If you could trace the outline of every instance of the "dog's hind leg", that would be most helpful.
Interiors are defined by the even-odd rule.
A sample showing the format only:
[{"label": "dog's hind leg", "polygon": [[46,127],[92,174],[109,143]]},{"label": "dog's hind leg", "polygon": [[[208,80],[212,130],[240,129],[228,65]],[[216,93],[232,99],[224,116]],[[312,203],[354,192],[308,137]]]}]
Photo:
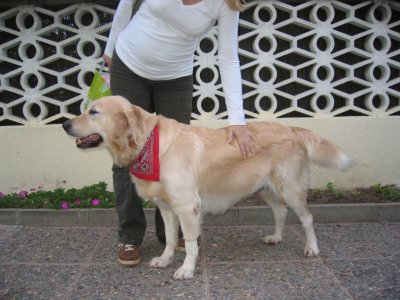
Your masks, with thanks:
[{"label": "dog's hind leg", "polygon": [[307,257],[317,256],[319,253],[319,251],[313,225],[313,217],[308,207],[306,200],[306,196],[307,194],[305,188],[304,191],[298,191],[290,190],[290,192],[285,195],[285,200],[288,205],[292,208],[299,218],[302,225],[305,231],[306,237],[306,243],[304,251],[304,255]]},{"label": "dog's hind leg", "polygon": [[150,262],[150,267],[157,267],[162,268],[168,266],[172,261],[174,256],[174,252],[177,246],[178,238],[178,230],[179,226],[178,219],[174,212],[168,208],[164,208],[160,207],[161,214],[163,218],[165,228],[166,240],[166,245],[165,249],[163,253],[160,257],[154,257]]},{"label": "dog's hind leg", "polygon": [[185,241],[185,245],[186,255],[183,265],[175,272],[174,277],[176,279],[185,279],[192,278],[194,274],[194,271],[198,254],[198,248],[197,239],[200,234],[201,215],[200,208],[200,199],[197,195],[195,202],[195,206],[191,205],[179,210],[178,215],[182,230]]},{"label": "dog's hind leg", "polygon": [[285,224],[287,214],[287,210],[283,202],[283,200],[272,193],[263,190],[260,194],[263,198],[266,203],[271,207],[274,216],[275,222],[275,229],[273,235],[268,235],[263,238],[264,242],[268,244],[279,244],[282,240],[282,234]]}]

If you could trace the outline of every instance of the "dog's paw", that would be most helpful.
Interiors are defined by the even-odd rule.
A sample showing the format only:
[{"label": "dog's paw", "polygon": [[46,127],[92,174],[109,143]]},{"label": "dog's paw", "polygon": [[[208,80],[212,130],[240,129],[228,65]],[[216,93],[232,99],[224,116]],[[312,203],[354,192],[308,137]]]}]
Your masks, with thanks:
[{"label": "dog's paw", "polygon": [[318,247],[316,247],[306,246],[304,250],[304,253],[305,257],[314,257],[319,255],[319,251]]},{"label": "dog's paw", "polygon": [[181,267],[175,272],[174,277],[174,279],[178,280],[187,279],[193,278],[194,272],[194,270],[184,269],[186,268]]},{"label": "dog's paw", "polygon": [[273,235],[268,235],[263,238],[264,242],[264,243],[272,245],[275,245],[281,242],[282,241],[282,237],[277,237]]},{"label": "dog's paw", "polygon": [[150,262],[150,267],[158,268],[162,268],[166,267],[171,263],[171,259],[165,259],[161,257],[154,257]]}]

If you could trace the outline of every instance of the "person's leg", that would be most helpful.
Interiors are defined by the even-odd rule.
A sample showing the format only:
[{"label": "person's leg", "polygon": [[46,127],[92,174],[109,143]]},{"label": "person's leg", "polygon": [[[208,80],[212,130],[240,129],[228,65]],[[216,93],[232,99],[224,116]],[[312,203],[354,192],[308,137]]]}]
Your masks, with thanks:
[{"label": "person's leg", "polygon": [[[116,205],[116,209],[119,223],[118,234],[118,238],[121,244],[139,246],[142,242],[145,232],[146,226],[146,222],[141,198],[138,195],[134,185],[131,180],[128,168],[124,168],[114,165],[112,169],[113,173],[113,182]],[[125,97],[131,102],[147,110],[150,108],[151,99],[150,95],[149,88],[143,80],[128,69],[114,52],[111,73],[111,90],[113,95],[119,95]],[[134,253],[134,247],[127,247],[126,250],[120,248],[118,257],[121,264],[128,266],[134,265],[138,263],[140,259],[140,253]]]},{"label": "person's leg", "polygon": [[135,187],[130,178],[129,169],[113,165],[112,169],[113,173],[113,183],[116,205],[116,210],[118,217],[119,224],[118,231],[118,239],[120,243],[140,246],[142,242],[146,227],[146,222],[141,200],[136,191]]},{"label": "person's leg", "polygon": [[192,110],[193,90],[193,75],[188,76],[166,81],[152,82],[153,97],[155,112],[164,116],[185,124],[190,124]]},{"label": "person's leg", "polygon": [[158,239],[160,243],[165,244],[166,244],[166,240],[165,229],[163,219],[159,208],[156,206],[155,214],[155,218],[156,234]]},{"label": "person's leg", "polygon": [[[192,108],[193,86],[193,75],[172,80],[152,82],[153,97],[155,112],[164,116],[185,124],[190,124]],[[160,212],[157,207],[155,216],[156,232],[158,238],[160,242],[165,243],[165,232],[163,220]],[[182,237],[182,233],[180,229],[179,236]],[[183,248],[183,245],[179,245],[180,248]]]},{"label": "person's leg", "polygon": [[147,80],[139,76],[130,70],[119,58],[115,52],[114,53],[112,62],[111,75],[111,89],[112,95],[117,95],[122,96],[128,99],[131,103],[140,107],[147,111],[152,112],[151,86],[149,85]]}]

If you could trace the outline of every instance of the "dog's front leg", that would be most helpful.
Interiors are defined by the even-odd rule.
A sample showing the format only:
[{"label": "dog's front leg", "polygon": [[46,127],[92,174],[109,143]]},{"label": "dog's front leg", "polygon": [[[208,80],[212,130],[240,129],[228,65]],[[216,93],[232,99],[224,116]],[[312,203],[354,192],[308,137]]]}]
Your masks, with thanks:
[{"label": "dog's front leg", "polygon": [[183,265],[175,272],[174,277],[176,279],[186,279],[193,278],[196,263],[198,255],[198,248],[197,239],[193,240],[195,241],[191,241],[185,240],[185,244],[186,256]]},{"label": "dog's front leg", "polygon": [[166,245],[165,249],[163,253],[160,257],[154,257],[150,262],[150,267],[157,267],[162,268],[168,266],[172,261],[174,256],[174,252],[177,246],[178,238],[178,226],[179,228],[178,220],[175,214],[169,209],[161,208],[160,206],[160,211],[163,218],[165,229],[166,241]]},{"label": "dog's front leg", "polygon": [[193,210],[188,213],[180,214],[179,217],[180,222],[185,241],[185,245],[186,255],[183,265],[175,272],[174,277],[176,279],[186,279],[193,278],[196,263],[198,255],[198,248],[197,239],[200,233],[200,213]]}]

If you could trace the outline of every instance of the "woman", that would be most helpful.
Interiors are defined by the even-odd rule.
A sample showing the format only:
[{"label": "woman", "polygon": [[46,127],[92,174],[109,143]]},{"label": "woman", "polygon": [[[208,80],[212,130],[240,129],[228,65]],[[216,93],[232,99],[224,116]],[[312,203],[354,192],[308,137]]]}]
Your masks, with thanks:
[{"label": "woman", "polygon": [[[193,68],[194,54],[201,36],[218,21],[219,67],[227,106],[229,128],[226,142],[231,143],[236,139],[243,157],[249,157],[254,153],[256,140],[252,133],[245,127],[240,68],[237,49],[239,13],[243,8],[243,4],[238,0],[144,0],[138,11],[132,19],[131,15],[135,0],[120,0],[103,57],[111,72],[111,94],[123,96],[144,109],[189,125],[192,108],[193,78]],[[140,247],[145,231],[146,223],[141,202],[131,181],[128,168],[113,167],[113,178],[117,212],[119,220],[119,240],[118,261],[125,266],[133,266],[140,262]],[[159,239],[163,242],[163,223],[158,209],[156,215],[156,228]]]}]

